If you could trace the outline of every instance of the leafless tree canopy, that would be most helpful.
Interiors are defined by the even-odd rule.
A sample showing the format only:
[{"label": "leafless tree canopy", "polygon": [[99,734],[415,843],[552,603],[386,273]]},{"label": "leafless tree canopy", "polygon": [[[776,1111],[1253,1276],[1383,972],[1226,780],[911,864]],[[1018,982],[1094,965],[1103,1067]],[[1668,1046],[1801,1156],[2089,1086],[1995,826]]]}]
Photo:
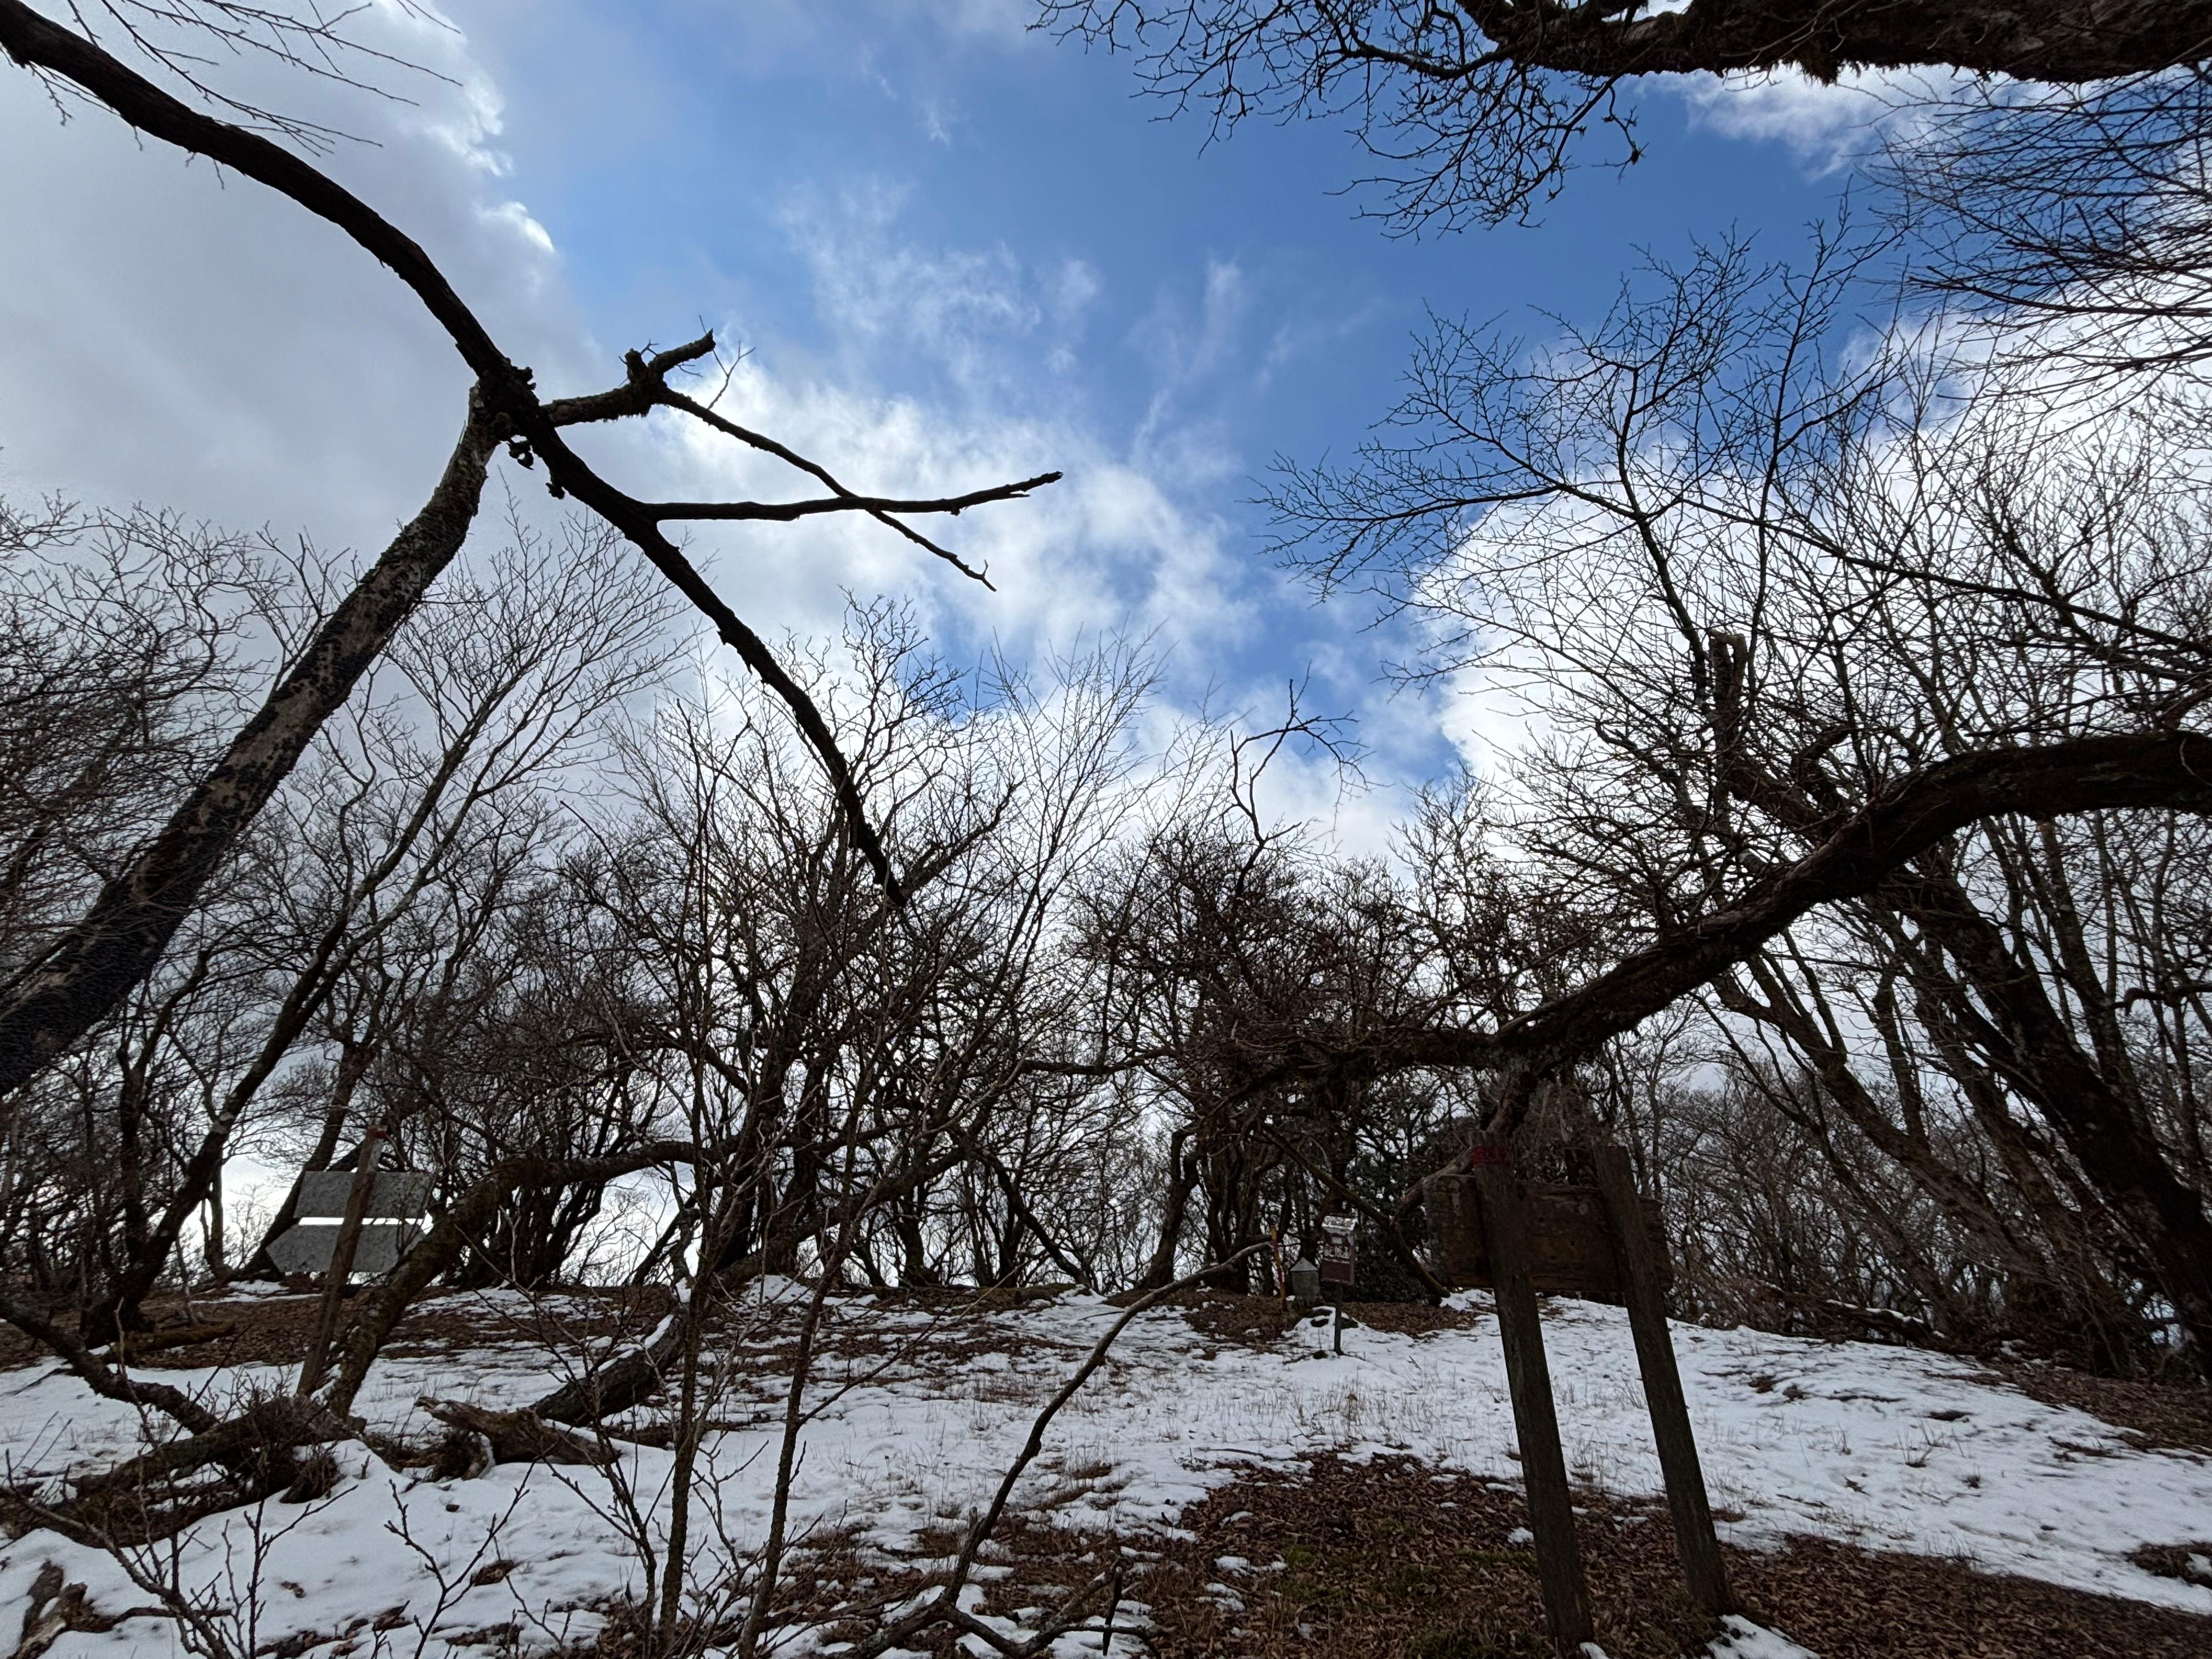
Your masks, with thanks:
[{"label": "leafless tree canopy", "polygon": [[2071,88],[2199,64],[2212,49],[2212,6],[2183,0],[1953,0],[1905,6],[1876,0],[1702,0],[1662,12],[1636,0],[1042,0],[1040,27],[1134,54],[1147,88],[1210,119],[1218,133],[1252,116],[1321,115],[1350,121],[1383,169],[1374,180],[1397,228],[1448,228],[1519,216],[1557,190],[1593,127],[1610,128],[1608,161],[1623,165],[1638,159],[1632,91],[1647,76],[1799,70],[1827,82],[1846,69],[1953,69]]},{"label": "leafless tree canopy", "polygon": [[[204,113],[147,79],[103,47],[95,29],[75,33],[15,0],[0,0],[0,46],[21,67],[108,110],[155,139],[234,169],[338,228],[410,287],[477,377],[459,443],[426,505],[297,654],[286,674],[138,858],[112,876],[83,917],[9,987],[0,1006],[0,1091],[20,1085],[85,1034],[149,972],[230,845],[258,816],[323,722],[340,706],[466,538],[497,452],[525,467],[544,465],[553,495],[571,498],[623,538],[713,625],[720,640],[782,698],[837,787],[858,846],[888,891],[901,889],[836,744],[818,710],[756,632],[720,599],[667,532],[670,524],[786,521],[830,514],[864,514],[979,580],[976,573],[908,521],[1018,497],[1059,477],[1056,472],[929,500],[890,499],[853,491],[822,465],[690,397],[670,378],[714,353],[712,334],[668,351],[627,354],[623,383],[600,394],[544,400],[527,368],[512,362],[419,245],[295,153],[243,125]],[[694,422],[801,471],[826,493],[782,501],[645,501],[609,483],[571,450],[562,433],[576,425],[647,417],[659,410]],[[324,59],[344,44],[332,25],[295,26],[245,7],[212,3],[166,13],[128,4],[107,11],[154,63],[209,100],[183,58],[139,33],[144,16],[235,47],[256,46],[289,63],[306,52]]]},{"label": "leafless tree canopy", "polygon": [[1555,1079],[1691,988],[1707,983],[1727,1065],[1769,1109],[1821,1138],[1832,1160],[1893,1159],[1953,1225],[1993,1249],[2005,1208],[1954,1160],[1998,1170],[2044,1197],[2050,1249],[2082,1261],[2106,1225],[2203,1343],[2207,1245],[2190,1017],[2172,999],[2201,945],[2167,885],[2202,830],[2194,713],[2206,697],[2204,459],[2188,396],[2107,404],[2089,425],[2069,380],[2035,398],[1905,330],[1870,368],[1827,352],[1866,267],[1832,239],[1793,270],[1723,246],[1632,285],[1608,319],[1540,347],[1445,322],[1415,362],[1406,400],[1352,466],[1286,474],[1276,494],[1284,555],[1329,592],[1358,587],[1419,625],[1406,672],[1480,685],[1545,733],[1486,820],[1608,934],[1619,960],[1565,995],[1370,1039],[1367,1066],[1449,1061]]},{"label": "leafless tree canopy", "polygon": [[[1464,694],[1496,752],[1417,794],[1386,853],[1357,859],[1261,806],[1267,771],[1293,752],[1357,772],[1351,733],[1311,710],[1165,721],[1145,651],[1110,639],[1041,663],[950,660],[900,605],[860,598],[836,640],[766,641],[705,582],[670,527],[854,514],[980,579],[927,525],[1049,484],[1057,474],[895,499],[734,422],[694,379],[716,341],[631,353],[599,392],[541,392],[405,234],[301,158],[314,137],[206,87],[180,40],[351,76],[341,20],[117,3],[68,27],[0,0],[0,41],[20,65],[340,228],[416,295],[476,376],[452,454],[415,518],[369,558],[64,502],[0,505],[0,1315],[100,1393],[172,1424],[175,1436],[40,1513],[82,1530],[123,1490],[160,1492],[149,1526],[291,1488],[307,1448],[367,1434],[352,1407],[407,1309],[433,1286],[626,1285],[670,1311],[517,1414],[438,1401],[463,1464],[496,1434],[539,1456],[611,1464],[607,1425],[659,1399],[687,1493],[714,1395],[704,1334],[747,1285],[784,1275],[811,1295],[783,1421],[788,1464],[825,1299],[836,1293],[1217,1285],[1276,1294],[1328,1214],[1356,1216],[1370,1295],[1436,1296],[1418,1182],[1501,1133],[1539,1166],[1578,1141],[1620,1140],[1668,1219],[1685,1314],[1981,1351],[2013,1342],[2116,1373],[2212,1372],[2212,726],[2202,9],[2171,6],[1054,6],[1062,27],[1146,47],[1156,84],[1231,121],[1259,108],[1350,107],[1401,161],[1405,220],[1517,212],[1631,76],[1697,68],[1945,64],[2034,78],[1954,98],[1887,153],[1895,218],[1818,231],[1793,261],[1728,240],[1628,273],[1610,310],[1523,336],[1441,317],[1411,361],[1401,399],[1348,460],[1275,475],[1273,553],[1328,601],[1376,617],[1401,679]],[[423,1237],[329,1319],[295,1391],[222,1414],[124,1364],[198,1285],[273,1275],[302,1197],[240,1216],[223,1175],[242,1156],[327,1176],[369,1149],[429,1181]],[[783,464],[805,481],[778,501],[647,501],[575,454],[575,427],[677,420]],[[502,455],[571,508],[553,531],[481,510]],[[647,1596],[665,1650],[682,1595],[681,1537]],[[703,616],[731,653],[693,653],[674,623]],[[731,1616],[757,1647],[765,1589]]]},{"label": "leafless tree canopy", "polygon": [[1935,108],[1920,110],[1881,156],[1877,173],[1894,191],[1899,223],[1915,237],[1915,286],[1973,314],[2043,366],[2025,374],[2047,386],[2062,366],[2087,381],[2194,373],[2212,356],[2212,83],[2202,65],[2080,89],[2024,89],[1996,84],[1966,88]]}]

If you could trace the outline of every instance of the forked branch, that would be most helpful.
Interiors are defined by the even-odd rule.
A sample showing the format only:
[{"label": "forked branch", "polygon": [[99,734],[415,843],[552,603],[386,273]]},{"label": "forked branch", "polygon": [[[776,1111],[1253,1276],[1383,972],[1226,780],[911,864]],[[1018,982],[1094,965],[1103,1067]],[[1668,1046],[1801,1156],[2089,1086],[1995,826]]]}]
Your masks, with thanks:
[{"label": "forked branch", "polygon": [[[573,497],[630,541],[784,703],[828,773],[854,842],[895,903],[902,893],[888,854],[870,823],[858,785],[819,709],[760,637],[718,594],[662,526],[678,520],[790,520],[848,511],[875,518],[978,579],[981,575],[900,520],[902,514],[956,514],[969,507],[1017,498],[1059,477],[1055,472],[952,496],[912,500],[853,493],[817,465],[670,390],[666,376],[714,350],[712,334],[665,353],[629,355],[625,385],[594,397],[542,402],[529,370],[512,362],[421,246],[349,191],[270,139],[195,109],[146,80],[90,39],[57,24],[19,0],[0,0],[0,50],[38,76],[63,80],[144,134],[257,180],[336,227],[393,271],[437,321],[477,379],[470,427],[442,491],[408,532],[420,546],[404,562],[408,580],[388,583],[370,618],[353,617],[337,657],[318,662],[312,685],[296,671],[240,739],[253,750],[246,777],[226,762],[165,830],[150,860],[111,884],[88,916],[0,1006],[0,1093],[18,1086],[105,1016],[152,965],[229,844],[264,803],[325,716],[335,708],[454,550],[473,514],[489,446],[503,441],[525,465],[543,460],[554,495]],[[792,465],[829,486],[830,497],[792,502],[647,503],[611,484],[569,448],[562,431],[572,423],[649,414],[656,407],[673,408]]]}]

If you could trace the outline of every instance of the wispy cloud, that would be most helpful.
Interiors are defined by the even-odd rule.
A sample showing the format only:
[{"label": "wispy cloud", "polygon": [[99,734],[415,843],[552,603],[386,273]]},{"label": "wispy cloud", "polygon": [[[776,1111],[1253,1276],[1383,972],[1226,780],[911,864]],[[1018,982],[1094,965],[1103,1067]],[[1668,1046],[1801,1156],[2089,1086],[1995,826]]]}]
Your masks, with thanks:
[{"label": "wispy cloud", "polygon": [[1730,138],[1785,145],[1810,171],[1823,175],[1844,170],[1879,149],[1887,138],[1903,133],[1966,77],[1920,70],[1851,70],[1826,83],[1792,69],[1718,76],[1698,73],[1680,82],[1693,124]]}]

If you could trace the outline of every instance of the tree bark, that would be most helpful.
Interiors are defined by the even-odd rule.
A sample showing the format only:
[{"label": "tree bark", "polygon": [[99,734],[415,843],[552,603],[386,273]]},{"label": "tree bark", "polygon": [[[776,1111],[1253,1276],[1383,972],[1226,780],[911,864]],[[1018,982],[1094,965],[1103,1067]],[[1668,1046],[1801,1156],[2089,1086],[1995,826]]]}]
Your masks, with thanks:
[{"label": "tree bark", "polygon": [[1801,67],[1820,79],[1832,80],[1844,66],[1888,68],[1942,66],[2059,83],[2077,83],[2156,71],[2199,61],[2212,49],[2212,4],[2196,0],[1699,0],[1679,11],[1623,19],[1626,7],[1567,6],[1551,0],[1459,0],[1460,8],[1503,56],[1521,65],[1597,77]]}]

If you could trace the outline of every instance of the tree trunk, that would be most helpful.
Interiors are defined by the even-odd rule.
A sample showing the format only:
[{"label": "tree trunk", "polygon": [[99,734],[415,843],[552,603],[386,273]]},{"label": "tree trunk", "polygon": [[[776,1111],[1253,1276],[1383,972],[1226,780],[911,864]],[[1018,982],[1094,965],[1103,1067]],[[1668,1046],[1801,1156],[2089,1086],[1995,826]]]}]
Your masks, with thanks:
[{"label": "tree trunk", "polygon": [[1140,1291],[1158,1290],[1174,1282],[1176,1255],[1187,1218],[1189,1198],[1197,1181],[1197,1168],[1183,1153],[1191,1132],[1187,1126],[1172,1133],[1169,1153],[1170,1174],[1159,1239],[1146,1270],[1133,1288]]},{"label": "tree trunk", "polygon": [[2140,1115],[2076,1044],[2035,972],[2015,961],[1998,931],[1948,875],[1895,880],[1883,896],[1899,903],[1957,963],[1990,1018],[1960,998],[1948,1011],[1960,1029],[1973,1036],[2014,1088],[2036,1105],[2096,1189],[2140,1246],[2190,1340],[2197,1366],[2212,1370],[2212,1224],[2198,1196],[2176,1177]]},{"label": "tree trunk", "polygon": [[262,707],[146,848],[108,883],[88,912],[0,1000],[0,1098],[15,1092],[110,1015],[154,967],[223,857],[279,787],[326,718],[340,706],[463,544],[477,510],[500,428],[473,391],[460,438],[431,497],[337,607]]}]

